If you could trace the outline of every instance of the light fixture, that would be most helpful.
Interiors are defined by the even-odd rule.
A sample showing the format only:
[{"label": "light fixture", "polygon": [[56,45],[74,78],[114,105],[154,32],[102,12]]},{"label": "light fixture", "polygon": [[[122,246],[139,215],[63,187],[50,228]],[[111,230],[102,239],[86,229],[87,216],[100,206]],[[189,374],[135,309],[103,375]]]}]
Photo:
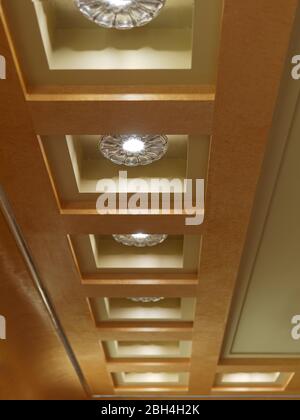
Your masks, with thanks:
[{"label": "light fixture", "polygon": [[233,373],[223,374],[222,377],[222,383],[225,384],[235,384],[233,383],[242,384],[261,384],[276,383],[280,377],[280,373],[276,372],[272,373]]},{"label": "light fixture", "polygon": [[180,379],[180,374],[173,372],[135,372],[125,372],[121,373],[124,385],[129,384],[151,384],[149,383],[158,384],[165,384],[163,383],[175,384],[179,383]]},{"label": "light fixture", "polygon": [[136,303],[157,303],[165,299],[164,297],[138,297],[136,298],[126,298],[129,300]]},{"label": "light fixture", "polygon": [[138,234],[121,235],[123,234],[113,235],[113,237],[117,242],[127,246],[136,247],[152,247],[160,244],[166,240],[168,236],[169,235],[163,234],[152,234],[136,233]]},{"label": "light fixture", "polygon": [[146,165],[150,164],[161,159],[166,154],[168,147],[168,137],[161,135],[146,135],[142,136],[134,135],[108,135],[106,136],[102,136],[100,140],[99,148],[103,156],[116,164],[132,167]]},{"label": "light fixture", "polygon": [[75,0],[75,4],[84,15],[84,16],[93,21],[100,26],[106,28],[127,29],[131,29],[135,27],[140,27],[146,25],[159,15],[167,0]]}]

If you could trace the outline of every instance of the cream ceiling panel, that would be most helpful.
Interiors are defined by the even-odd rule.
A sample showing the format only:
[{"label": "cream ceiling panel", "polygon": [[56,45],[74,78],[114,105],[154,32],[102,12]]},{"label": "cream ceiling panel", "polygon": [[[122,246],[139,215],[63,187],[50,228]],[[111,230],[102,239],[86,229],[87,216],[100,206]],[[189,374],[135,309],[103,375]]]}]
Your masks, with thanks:
[{"label": "cream ceiling panel", "polygon": [[160,16],[148,25],[128,31],[120,31],[104,29],[89,21],[78,11],[72,1],[66,0],[8,0],[4,0],[5,6],[23,70],[29,85],[124,85],[195,84],[214,85],[216,80],[217,62],[223,4],[223,0],[168,0]]},{"label": "cream ceiling panel", "polygon": [[300,32],[298,24],[296,27],[276,113],[264,168],[257,195],[256,203],[240,273],[240,280],[224,349],[224,357],[300,357],[300,342],[292,338],[292,318],[300,313],[300,261],[299,257],[300,231],[299,219],[300,209],[300,197],[299,190],[300,168],[299,162],[300,150],[300,115],[299,86],[291,77],[290,58],[299,47]]}]

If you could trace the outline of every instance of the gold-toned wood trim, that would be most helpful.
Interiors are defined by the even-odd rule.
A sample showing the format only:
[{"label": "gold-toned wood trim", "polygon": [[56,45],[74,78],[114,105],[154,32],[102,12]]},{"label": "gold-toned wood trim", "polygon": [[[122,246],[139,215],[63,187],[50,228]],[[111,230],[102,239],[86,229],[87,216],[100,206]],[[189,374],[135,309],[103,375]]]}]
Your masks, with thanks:
[{"label": "gold-toned wood trim", "polygon": [[115,394],[118,395],[122,396],[135,395],[133,396],[144,395],[142,394],[149,396],[154,396],[158,394],[162,394],[164,396],[172,394],[173,395],[183,395],[188,393],[188,387],[153,387],[149,388],[137,387],[116,387],[115,390]]},{"label": "gold-toned wood trim", "polygon": [[62,215],[61,219],[63,223],[64,230],[66,235],[71,234],[96,234],[109,235],[117,233],[127,234],[134,233],[141,230],[151,234],[159,234],[164,233],[177,235],[184,234],[202,235],[204,228],[204,224],[197,226],[186,226],[186,216],[173,214],[169,215],[117,215],[84,215],[80,216],[74,215]]},{"label": "gold-toned wood trim", "polygon": [[122,341],[149,341],[149,339],[155,341],[171,341],[176,340],[181,341],[188,340],[186,341],[192,340],[193,332],[192,323],[174,323],[175,325],[170,326],[170,324],[162,324],[155,326],[147,324],[140,325],[130,324],[119,324],[106,322],[108,323],[103,324],[97,328],[98,335],[98,339],[102,341],[109,341],[113,340]]},{"label": "gold-toned wood trim", "polygon": [[143,373],[152,372],[189,372],[190,368],[190,364],[189,360],[183,359],[167,359],[164,361],[152,360],[144,359],[145,360],[137,359],[120,359],[116,360],[107,362],[108,370],[111,372],[145,372]]},{"label": "gold-toned wood trim", "polygon": [[153,281],[137,280],[111,280],[107,281],[103,280],[96,281],[95,284],[86,284],[83,281],[82,290],[84,295],[92,298],[95,297],[117,297],[119,298],[147,296],[162,296],[167,298],[175,297],[173,298],[182,297],[194,297],[197,289],[197,282],[185,280],[175,281],[166,281],[162,280]]},{"label": "gold-toned wood trim", "polygon": [[217,368],[217,373],[225,373],[248,372],[284,372],[288,371],[295,372],[300,372],[300,360],[291,358],[268,358],[262,359],[252,358],[250,359],[233,359],[221,360]]},{"label": "gold-toned wood trim", "polygon": [[88,99],[84,96],[74,100],[64,95],[58,100],[53,100],[49,97],[42,101],[29,101],[28,104],[36,133],[40,135],[91,134],[101,134],[114,133],[117,127],[118,133],[142,132],[149,134],[154,134],[162,132],[170,134],[188,134],[206,135],[211,134],[214,102],[208,99],[206,95],[191,100],[189,96],[179,99],[170,95],[157,96],[153,95],[149,96],[142,94],[135,95],[123,95],[116,99],[109,97],[105,99]]}]

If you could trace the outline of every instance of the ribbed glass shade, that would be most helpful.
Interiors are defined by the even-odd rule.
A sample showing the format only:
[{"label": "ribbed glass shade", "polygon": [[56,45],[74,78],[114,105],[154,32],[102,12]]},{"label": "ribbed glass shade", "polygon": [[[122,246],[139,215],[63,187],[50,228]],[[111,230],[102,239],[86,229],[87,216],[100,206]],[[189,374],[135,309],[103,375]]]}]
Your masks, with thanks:
[{"label": "ribbed glass shade", "polygon": [[162,297],[138,297],[136,298],[129,298],[127,299],[133,302],[140,303],[157,303],[165,299]]},{"label": "ribbed glass shade", "polygon": [[168,137],[161,135],[147,135],[143,136],[133,135],[120,135],[118,136],[111,135],[107,136],[102,136],[99,144],[99,148],[103,156],[112,162],[119,165],[123,165],[131,167],[147,165],[159,160],[165,155],[168,149]]},{"label": "ribbed glass shade", "polygon": [[168,235],[162,234],[140,234],[124,235],[118,234],[120,235],[113,235],[113,237],[117,242],[127,246],[136,247],[150,247],[158,245],[165,241],[167,239]]},{"label": "ribbed glass shade", "polygon": [[165,4],[166,0],[75,0],[75,4],[86,17],[101,26],[106,28],[129,29],[146,25],[154,19],[161,11]]}]

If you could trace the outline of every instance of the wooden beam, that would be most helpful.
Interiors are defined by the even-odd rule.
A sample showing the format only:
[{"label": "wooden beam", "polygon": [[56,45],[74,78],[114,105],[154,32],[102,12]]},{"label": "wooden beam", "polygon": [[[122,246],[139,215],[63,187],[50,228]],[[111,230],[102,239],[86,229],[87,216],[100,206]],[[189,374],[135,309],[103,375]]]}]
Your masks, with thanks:
[{"label": "wooden beam", "polygon": [[300,363],[299,359],[289,358],[268,358],[260,359],[254,358],[242,359],[233,359],[221,360],[217,368],[217,373],[225,373],[248,372],[300,372]]},{"label": "wooden beam", "polygon": [[141,372],[145,373],[150,372],[189,372],[190,368],[190,361],[187,359],[168,359],[164,360],[132,359],[120,359],[118,360],[111,360],[107,362],[108,370],[111,372]]},{"label": "wooden beam", "polygon": [[86,215],[62,215],[61,219],[63,220],[65,234],[97,234],[108,235],[116,233],[125,234],[135,233],[138,231],[145,231],[150,234],[160,234],[162,233],[178,235],[187,234],[201,235],[203,232],[204,224],[196,226],[190,226],[186,225],[186,219],[187,215],[175,215],[177,214],[166,215],[94,215],[84,214]]},{"label": "wooden beam", "polygon": [[160,280],[162,281],[126,280],[100,280],[92,284],[87,284],[84,280],[82,286],[82,291],[85,296],[90,298],[97,297],[116,297],[120,298],[125,297],[155,296],[172,297],[176,298],[181,297],[194,297],[197,289],[197,281],[190,281],[186,280],[178,281],[168,281]]},{"label": "wooden beam", "polygon": [[206,208],[206,222],[203,242],[200,272],[200,280],[197,293],[197,306],[193,338],[193,349],[191,370],[190,393],[209,395],[213,386],[221,352],[224,333],[238,273],[239,266],[259,177],[268,139],[291,32],[298,0],[279,0],[271,2],[267,0],[225,0],[219,62],[219,70],[216,97]]},{"label": "wooden beam", "polygon": [[191,340],[193,333],[192,323],[177,323],[173,326],[169,324],[153,326],[144,324],[142,325],[123,325],[113,322],[107,322],[97,326],[97,331],[99,340],[104,341],[110,341],[114,340],[121,341],[149,341],[149,339],[156,341],[171,341],[176,340],[180,341]]},{"label": "wooden beam", "polygon": [[189,134],[206,135],[211,133],[212,125],[214,101],[214,94],[201,93],[193,94],[148,94],[138,93],[134,94],[89,95],[85,94],[72,95],[68,94],[54,95],[45,95],[41,98],[30,95],[28,103],[35,130],[39,135],[92,134],[102,134],[118,132],[119,134],[138,133],[157,134],[163,132],[167,134]]}]

